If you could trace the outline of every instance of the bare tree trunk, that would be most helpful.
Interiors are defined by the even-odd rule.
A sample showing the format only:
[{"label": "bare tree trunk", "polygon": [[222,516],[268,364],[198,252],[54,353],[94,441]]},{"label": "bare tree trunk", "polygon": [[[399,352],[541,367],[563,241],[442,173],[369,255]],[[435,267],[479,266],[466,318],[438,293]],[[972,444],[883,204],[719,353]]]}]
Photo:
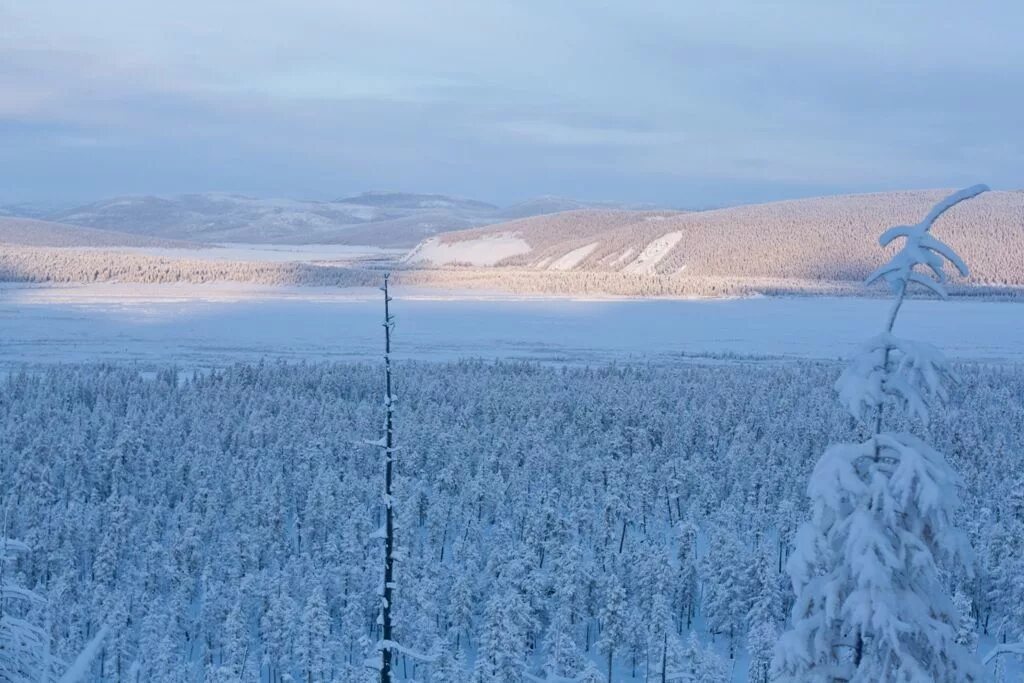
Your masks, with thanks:
[{"label": "bare tree trunk", "polygon": [[663,649],[661,667],[661,683],[667,683],[667,631],[665,632],[663,643]]},{"label": "bare tree trunk", "polygon": [[394,526],[392,492],[393,470],[393,408],[391,354],[391,331],[394,323],[389,308],[390,300],[388,286],[389,274],[385,274],[383,287],[384,305],[385,352],[384,356],[386,387],[385,404],[386,412],[384,441],[385,467],[384,497],[385,511],[385,543],[384,578],[381,615],[382,627],[382,655],[380,675],[380,683],[392,683],[392,628],[391,611],[393,599],[394,579]]}]

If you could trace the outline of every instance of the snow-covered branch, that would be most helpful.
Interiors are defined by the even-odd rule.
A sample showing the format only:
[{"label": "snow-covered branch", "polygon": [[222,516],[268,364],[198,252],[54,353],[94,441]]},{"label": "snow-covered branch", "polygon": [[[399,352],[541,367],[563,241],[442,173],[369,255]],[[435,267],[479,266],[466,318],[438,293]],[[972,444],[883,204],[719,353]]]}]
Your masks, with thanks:
[{"label": "snow-covered branch", "polygon": [[[908,226],[896,226],[883,233],[879,239],[881,245],[886,246],[898,238],[905,238],[904,245],[891,260],[868,276],[865,283],[869,285],[883,277],[895,293],[901,294],[911,282],[920,284],[943,298],[947,298],[945,262],[952,263],[963,277],[969,274],[968,267],[953,249],[928,233],[935,221],[945,212],[960,202],[970,199],[988,190],[986,185],[977,185],[954,193],[937,204],[920,223]],[[925,266],[931,270],[933,277],[916,271],[917,266]]]},{"label": "snow-covered branch", "polygon": [[1005,655],[1012,655],[1024,657],[1024,642],[1002,644],[998,645],[985,655],[983,662],[986,665],[992,663],[997,657]]},{"label": "snow-covered branch", "polygon": [[894,402],[927,424],[930,404],[935,401],[944,402],[949,396],[943,382],[951,377],[945,355],[936,347],[927,343],[898,338],[890,333],[882,333],[868,341],[841,374],[835,385],[841,403],[854,418],[865,421],[887,402]]}]

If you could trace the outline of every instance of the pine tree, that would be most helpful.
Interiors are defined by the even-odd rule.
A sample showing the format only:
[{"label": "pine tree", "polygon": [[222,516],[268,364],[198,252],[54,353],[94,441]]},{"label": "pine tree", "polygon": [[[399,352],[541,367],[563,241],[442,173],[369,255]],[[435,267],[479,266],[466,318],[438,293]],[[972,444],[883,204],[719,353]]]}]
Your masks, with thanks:
[{"label": "pine tree", "polygon": [[[956,642],[957,611],[939,575],[939,567],[969,571],[967,538],[953,526],[960,479],[940,453],[913,434],[883,431],[883,417],[890,406],[926,423],[929,405],[947,398],[943,381],[949,373],[941,353],[930,345],[894,337],[892,330],[910,285],[917,284],[946,298],[944,262],[949,261],[964,275],[968,268],[951,249],[928,233],[933,223],[948,209],[987,190],[980,185],[953,194],[934,207],[920,224],[891,228],[879,238],[883,247],[898,237],[906,240],[900,252],[868,278],[868,283],[885,278],[896,296],[883,333],[868,342],[835,384],[841,401],[853,416],[872,427],[872,436],[864,442],[829,446],[815,468],[808,486],[813,518],[801,527],[788,566],[796,595],[791,628],[779,641],[773,666],[780,681],[976,681],[977,669],[965,649]],[[915,269],[928,266],[932,277]]]},{"label": "pine tree", "polygon": [[749,659],[747,680],[751,683],[768,683],[771,679],[771,665],[774,648],[779,636],[778,630],[774,622],[756,621],[749,629],[747,635],[747,648]]},{"label": "pine tree", "polygon": [[626,640],[626,594],[618,575],[613,571],[607,576],[604,595],[604,603],[600,613],[601,634],[597,644],[598,651],[606,656],[607,683],[613,683],[613,672],[614,656],[617,650]]},{"label": "pine tree", "polygon": [[691,511],[687,510],[686,517],[675,526],[678,567],[678,577],[676,583],[678,597],[677,601],[680,606],[679,631],[689,630],[695,613],[698,599],[698,568],[697,547],[698,525],[692,519]]},{"label": "pine tree", "polygon": [[959,618],[956,627],[957,631],[956,640],[957,644],[963,646],[968,652],[973,653],[977,650],[978,636],[976,628],[976,622],[973,615],[973,605],[970,598],[959,588],[954,594],[954,602]]},{"label": "pine tree", "polygon": [[558,600],[555,605],[553,613],[546,632],[546,641],[544,649],[544,672],[547,677],[556,679],[561,678],[574,678],[583,665],[583,659],[573,635],[573,626],[571,616],[571,607],[568,603]]},{"label": "pine tree", "polygon": [[318,583],[310,593],[307,599],[302,620],[303,631],[300,635],[300,660],[306,673],[307,683],[321,682],[328,680],[327,651],[327,644],[330,626],[326,600],[322,586]]},{"label": "pine tree", "polygon": [[725,683],[729,678],[728,670],[722,658],[708,648],[702,647],[695,633],[692,632],[683,653],[684,664],[681,672],[672,672],[670,680],[682,680],[688,683]]},{"label": "pine tree", "polygon": [[782,599],[776,566],[771,552],[763,552],[757,555],[756,578],[754,597],[747,615],[747,648],[749,656],[748,679],[752,683],[766,683],[770,678],[770,668],[774,646],[779,636],[777,625],[782,615]]},{"label": "pine tree", "polygon": [[712,633],[728,635],[730,658],[734,657],[737,633],[744,628],[754,596],[755,569],[748,552],[740,541],[735,530],[721,526],[712,532],[712,545],[714,552],[708,554],[704,561],[704,594],[703,612],[706,616],[708,627]]},{"label": "pine tree", "polygon": [[527,607],[518,593],[511,586],[511,582],[501,581],[485,606],[482,632],[480,636],[480,645],[474,672],[474,681],[493,683],[518,683],[522,680],[526,656],[526,617]]}]

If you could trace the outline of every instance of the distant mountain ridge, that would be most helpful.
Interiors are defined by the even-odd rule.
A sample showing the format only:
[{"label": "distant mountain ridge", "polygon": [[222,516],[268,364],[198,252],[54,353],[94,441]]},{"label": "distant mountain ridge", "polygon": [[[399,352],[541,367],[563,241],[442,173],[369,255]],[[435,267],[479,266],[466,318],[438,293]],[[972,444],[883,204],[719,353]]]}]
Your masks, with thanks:
[{"label": "distant mountain ridge", "polygon": [[91,248],[104,247],[162,248],[197,249],[205,245],[177,240],[170,240],[40,220],[31,218],[0,216],[0,244],[34,247],[58,247],[62,248],[85,247]]},{"label": "distant mountain ridge", "polygon": [[256,198],[237,194],[217,193],[185,194],[171,197],[143,196],[118,197],[46,214],[45,219],[55,222],[158,238],[208,242],[307,244],[322,243],[353,244],[409,248],[429,236],[500,222],[513,217],[533,216],[573,208],[607,206],[605,202],[586,202],[544,197],[501,208],[486,202],[439,194],[424,194],[387,191],[372,191],[331,201]]},{"label": "distant mountain ridge", "polygon": [[594,209],[604,209],[608,210],[621,209],[631,209],[636,210],[654,208],[659,208],[645,204],[629,204],[607,201],[582,201],[570,198],[552,195],[545,195],[513,204],[498,210],[497,214],[507,220],[579,210]]},{"label": "distant mountain ridge", "polygon": [[395,209],[424,209],[457,208],[471,211],[492,212],[497,210],[498,206],[485,202],[438,194],[427,194],[407,193],[388,191],[368,191],[357,195],[337,200],[340,203]]},{"label": "distant mountain ridge", "polygon": [[27,202],[0,205],[0,217],[36,218],[40,219],[52,214],[61,209],[66,207],[66,204],[60,203],[46,203]]}]

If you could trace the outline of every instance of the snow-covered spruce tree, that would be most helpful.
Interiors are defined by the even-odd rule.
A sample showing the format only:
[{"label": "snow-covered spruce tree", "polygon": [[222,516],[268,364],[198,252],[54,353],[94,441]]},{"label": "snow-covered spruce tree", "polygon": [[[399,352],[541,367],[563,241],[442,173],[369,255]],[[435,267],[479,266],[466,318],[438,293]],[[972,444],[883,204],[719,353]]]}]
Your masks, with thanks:
[{"label": "snow-covered spruce tree", "polygon": [[614,659],[618,646],[626,640],[626,594],[618,575],[612,570],[606,579],[604,602],[600,612],[601,634],[596,644],[598,651],[606,657],[606,679],[608,683],[612,683]]},{"label": "snow-covered spruce tree", "polygon": [[[883,431],[885,414],[894,408],[927,423],[929,403],[947,398],[943,382],[949,374],[942,353],[932,345],[895,337],[892,330],[910,285],[917,284],[945,299],[946,260],[966,276],[967,267],[952,249],[928,233],[933,224],[946,210],[987,190],[979,185],[954,193],[935,206],[920,224],[890,228],[879,238],[882,246],[904,237],[903,247],[891,260],[868,277],[867,284],[885,278],[895,297],[882,333],[869,341],[835,384],[842,404],[872,432],[866,442],[831,445],[816,465],[807,488],[813,517],[798,530],[795,550],[787,564],[796,595],[791,628],[778,642],[772,668],[777,680],[825,682],[840,681],[969,681],[978,679],[976,664],[957,639],[958,612],[938,572],[959,567],[970,573],[969,544],[951,520],[958,504],[959,477],[939,452],[909,433]],[[931,272],[918,272],[917,267],[926,266]]]},{"label": "snow-covered spruce tree", "polygon": [[684,664],[682,670],[672,672],[666,677],[668,681],[683,681],[687,683],[724,683],[730,679],[729,670],[722,658],[717,655],[712,648],[701,645],[695,632],[691,632],[683,653]]}]

